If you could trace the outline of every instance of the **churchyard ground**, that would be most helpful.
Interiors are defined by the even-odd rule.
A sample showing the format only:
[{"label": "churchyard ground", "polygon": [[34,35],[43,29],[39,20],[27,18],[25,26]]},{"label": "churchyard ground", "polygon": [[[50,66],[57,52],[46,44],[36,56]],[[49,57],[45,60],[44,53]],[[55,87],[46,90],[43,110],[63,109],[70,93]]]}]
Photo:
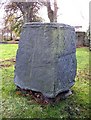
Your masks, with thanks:
[{"label": "churchyard ground", "polygon": [[24,95],[19,93],[15,91],[16,87],[14,83],[14,71],[15,59],[16,53],[18,46],[17,44],[0,44],[0,69],[0,79],[2,81],[0,85],[1,95],[0,93],[2,100],[2,107],[1,111],[2,113],[1,117],[6,118],[69,118],[67,117],[76,118],[89,118],[89,111],[90,107],[89,102],[90,97],[89,96],[89,89],[91,85],[90,86],[89,78],[90,80],[89,71],[89,54],[91,54],[89,51],[90,50],[86,47],[78,48],[76,49],[77,65],[77,73],[75,81],[76,81],[74,86],[71,88],[73,92],[73,94],[66,99],[61,101],[54,105],[41,105],[39,104],[30,96],[25,97]]}]

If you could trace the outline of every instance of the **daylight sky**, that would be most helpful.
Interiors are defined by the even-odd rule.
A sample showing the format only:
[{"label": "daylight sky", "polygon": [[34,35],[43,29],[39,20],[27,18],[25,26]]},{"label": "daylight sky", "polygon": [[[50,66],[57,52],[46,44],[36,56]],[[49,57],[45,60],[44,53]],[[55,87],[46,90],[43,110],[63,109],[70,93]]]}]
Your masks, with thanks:
[{"label": "daylight sky", "polygon": [[[89,3],[91,0],[57,0],[58,4],[58,9],[59,7],[58,12],[58,21],[59,23],[63,23],[68,24],[74,26],[82,26],[81,30],[84,31],[86,31],[88,29],[89,21]],[[39,12],[40,16],[42,16],[45,20],[45,22],[49,22],[47,15],[47,12],[46,7],[43,7]],[[3,18],[4,12],[3,8],[1,9],[0,10],[0,29],[2,26],[3,22]],[[54,0],[50,0],[52,1]]]},{"label": "daylight sky", "polygon": [[[81,30],[84,31],[86,31],[88,29],[89,19],[89,3],[91,0],[57,0],[58,2],[58,8],[59,6],[58,15],[58,21],[59,23],[63,23],[68,24],[74,26],[82,26]],[[40,11],[41,13],[41,15],[44,19],[45,17],[47,22],[48,20],[48,19],[45,13],[44,15],[43,12],[46,13],[46,9],[42,8],[44,10]]]}]

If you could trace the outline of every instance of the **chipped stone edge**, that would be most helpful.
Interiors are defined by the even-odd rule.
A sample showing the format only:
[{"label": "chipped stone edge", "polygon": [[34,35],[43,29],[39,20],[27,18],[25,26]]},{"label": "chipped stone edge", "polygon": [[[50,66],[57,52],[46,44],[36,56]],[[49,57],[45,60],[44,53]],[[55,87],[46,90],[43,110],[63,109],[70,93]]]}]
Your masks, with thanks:
[{"label": "chipped stone edge", "polygon": [[31,27],[32,28],[36,27],[34,28],[40,27],[44,27],[42,26],[47,27],[49,27],[52,28],[50,27],[55,28],[65,28],[63,29],[67,28],[65,29],[70,29],[74,31],[76,29],[74,27],[67,24],[59,23],[57,23],[53,22],[49,23],[35,22],[28,22],[30,23],[25,23],[23,26],[23,28]]}]

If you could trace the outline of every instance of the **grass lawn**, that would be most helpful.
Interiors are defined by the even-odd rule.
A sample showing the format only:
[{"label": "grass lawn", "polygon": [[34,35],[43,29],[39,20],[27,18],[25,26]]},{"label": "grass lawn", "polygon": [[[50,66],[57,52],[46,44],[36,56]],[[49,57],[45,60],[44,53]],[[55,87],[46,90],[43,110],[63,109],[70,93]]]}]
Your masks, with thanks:
[{"label": "grass lawn", "polygon": [[2,88],[2,117],[5,118],[69,118],[67,117],[76,118],[88,118],[89,116],[89,52],[88,48],[77,48],[76,57],[77,55],[77,75],[75,81],[76,81],[74,86],[72,87],[73,93],[73,94],[66,99],[61,101],[57,104],[53,105],[45,105],[47,106],[40,105],[33,100],[30,96],[25,97],[19,94],[16,94],[15,89],[16,88],[13,81],[14,79],[14,64],[16,63],[12,62],[12,63],[8,60],[6,59],[14,59],[16,54],[16,51],[18,46],[13,44],[4,44],[0,45],[0,51],[1,49],[2,53],[0,53],[0,61],[4,61],[0,64],[6,64],[0,68],[2,68],[2,72],[0,69],[0,71],[2,74],[2,85],[0,84]]},{"label": "grass lawn", "polygon": [[8,59],[13,58],[15,57],[16,51],[18,47],[18,45],[16,44],[11,45],[13,44],[2,44],[4,45],[0,45],[0,61]]}]

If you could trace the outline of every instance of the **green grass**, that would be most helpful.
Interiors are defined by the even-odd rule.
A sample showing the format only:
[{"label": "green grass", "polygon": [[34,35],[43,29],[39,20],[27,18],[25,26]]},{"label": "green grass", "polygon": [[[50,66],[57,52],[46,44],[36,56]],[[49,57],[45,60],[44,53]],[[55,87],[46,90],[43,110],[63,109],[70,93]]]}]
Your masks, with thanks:
[{"label": "green grass", "polygon": [[18,45],[16,44],[11,45],[13,44],[0,44],[0,61],[3,60],[10,59],[14,57],[15,57],[16,52]]},{"label": "green grass", "polygon": [[[46,106],[40,105],[34,101],[31,97],[32,96],[25,97],[21,95],[16,94],[15,89],[16,88],[14,84],[14,67],[13,63],[10,67],[3,67],[2,70],[2,117],[5,118],[69,118],[67,117],[76,118],[88,118],[89,116],[89,70],[88,65],[89,67],[89,62],[88,57],[89,59],[89,53],[88,48],[77,48],[76,57],[77,55],[77,68],[78,66],[76,80],[75,84],[72,88],[73,92],[74,93],[65,100],[60,101],[58,104],[52,105],[48,105]],[[0,47],[3,48],[2,58],[0,57],[2,60],[10,59],[13,57],[15,57],[17,46],[18,45],[1,45]]]},{"label": "green grass", "polygon": [[77,68],[80,69],[86,69],[84,68],[88,69],[89,65],[89,49],[84,47],[82,48],[77,48],[76,57],[77,55]]}]

